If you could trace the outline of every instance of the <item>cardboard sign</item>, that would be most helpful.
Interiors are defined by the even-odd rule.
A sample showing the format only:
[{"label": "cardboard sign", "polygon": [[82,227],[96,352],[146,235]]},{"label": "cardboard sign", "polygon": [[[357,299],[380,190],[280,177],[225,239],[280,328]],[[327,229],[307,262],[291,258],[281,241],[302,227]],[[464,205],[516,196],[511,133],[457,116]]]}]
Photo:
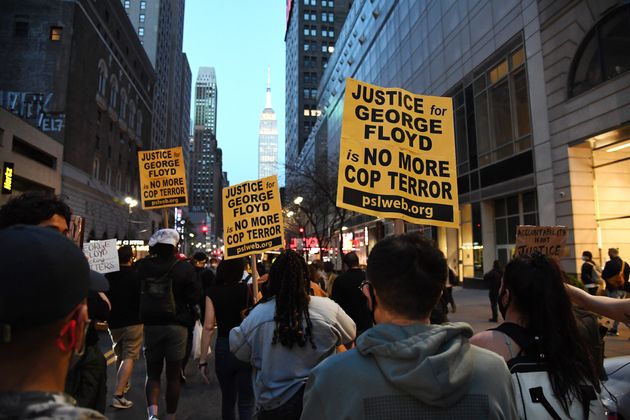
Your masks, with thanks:
[{"label": "cardboard sign", "polygon": [[565,256],[565,252],[567,240],[567,228],[563,226],[535,226],[523,225],[517,227],[515,249],[516,256],[522,256],[531,255],[534,251],[551,257],[558,258]]},{"label": "cardboard sign", "polygon": [[459,228],[459,218],[452,100],[448,97],[417,95],[395,88],[383,88],[348,78],[346,82],[339,163],[337,206],[365,214],[387,218],[399,218],[412,223]]},{"label": "cardboard sign", "polygon": [[13,176],[14,164],[11,162],[4,162],[2,177],[2,194],[11,194],[13,187]]},{"label": "cardboard sign", "polygon": [[138,157],[141,192],[141,201],[143,209],[155,209],[179,206],[185,206],[188,204],[187,195],[187,188],[182,146],[174,148],[144,151],[138,151]]},{"label": "cardboard sign", "polygon": [[230,259],[259,253],[281,247],[283,243],[283,224],[282,211],[277,177],[276,175],[253,181],[248,181],[222,189],[223,203],[224,241],[225,246],[224,259]]},{"label": "cardboard sign", "polygon": [[109,240],[91,241],[83,245],[83,251],[87,258],[91,269],[100,273],[103,274],[120,270],[119,262],[116,244],[117,240],[115,239],[107,239]]}]

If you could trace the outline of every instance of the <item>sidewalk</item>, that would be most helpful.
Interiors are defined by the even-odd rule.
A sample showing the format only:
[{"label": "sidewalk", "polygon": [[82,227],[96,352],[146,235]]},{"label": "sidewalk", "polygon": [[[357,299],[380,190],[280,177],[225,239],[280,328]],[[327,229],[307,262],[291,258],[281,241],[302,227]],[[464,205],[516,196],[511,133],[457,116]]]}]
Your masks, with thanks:
[{"label": "sidewalk", "polygon": [[[498,323],[487,322],[491,315],[490,307],[487,290],[469,289],[465,289],[461,287],[455,287],[453,291],[453,296],[456,303],[457,312],[448,314],[449,321],[461,321],[469,323],[475,332],[483,331],[495,327]],[[612,357],[626,355],[630,355],[630,329],[622,323],[619,327],[619,331],[620,335],[615,337],[609,336],[605,337],[605,353],[606,357]],[[606,317],[601,321],[608,326],[613,325]]]}]

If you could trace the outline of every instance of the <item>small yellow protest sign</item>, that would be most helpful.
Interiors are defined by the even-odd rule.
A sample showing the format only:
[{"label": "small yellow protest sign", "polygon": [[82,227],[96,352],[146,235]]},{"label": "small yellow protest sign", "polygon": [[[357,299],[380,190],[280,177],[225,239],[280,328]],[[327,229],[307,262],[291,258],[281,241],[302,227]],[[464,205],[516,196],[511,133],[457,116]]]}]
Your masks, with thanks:
[{"label": "small yellow protest sign", "polygon": [[448,97],[416,95],[399,88],[384,88],[348,78],[346,82],[339,162],[337,206],[358,212],[379,217],[403,219],[411,223],[459,228],[459,218],[452,100]]},{"label": "small yellow protest sign", "polygon": [[516,235],[515,252],[516,256],[526,256],[530,255],[534,252],[538,252],[545,255],[555,258],[566,256],[566,246],[568,234],[566,226],[538,226],[522,225],[517,227]]},{"label": "small yellow protest sign", "polygon": [[282,208],[280,199],[278,181],[276,175],[253,181],[248,181],[232,186],[224,188],[222,193],[223,203],[224,239],[225,243],[224,258],[229,259],[260,253],[267,250],[276,249],[282,246],[283,228]]},{"label": "small yellow protest sign", "polygon": [[157,209],[161,208],[187,206],[188,200],[185,167],[183,155],[181,146],[173,148],[143,151],[138,151],[138,158],[140,179],[141,195],[142,209]]}]

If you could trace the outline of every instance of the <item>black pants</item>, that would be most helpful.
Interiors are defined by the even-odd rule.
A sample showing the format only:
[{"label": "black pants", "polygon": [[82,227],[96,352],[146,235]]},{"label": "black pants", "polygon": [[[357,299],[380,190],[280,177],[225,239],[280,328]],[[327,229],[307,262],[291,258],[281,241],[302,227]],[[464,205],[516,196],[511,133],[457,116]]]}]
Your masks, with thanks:
[{"label": "black pants", "polygon": [[498,292],[489,291],[489,295],[490,303],[492,314],[492,319],[495,321],[499,320],[498,319]]},{"label": "black pants", "polygon": [[269,411],[260,411],[258,415],[258,420],[274,420],[278,419],[289,420],[299,420],[302,412],[303,404],[303,397],[305,386],[302,386],[286,403],[281,406]]},{"label": "black pants", "polygon": [[235,409],[238,405],[239,420],[251,420],[254,409],[254,400],[252,378],[252,370],[250,365],[237,359],[229,350],[229,337],[218,337],[215,352],[215,371],[220,385],[222,397],[222,420],[236,420]]},{"label": "black pants", "polygon": [[76,400],[79,407],[88,408],[104,413],[106,406],[107,378],[107,364],[106,360],[97,344],[86,346],[84,354],[75,366],[70,370],[66,380],[65,392],[71,395]]}]

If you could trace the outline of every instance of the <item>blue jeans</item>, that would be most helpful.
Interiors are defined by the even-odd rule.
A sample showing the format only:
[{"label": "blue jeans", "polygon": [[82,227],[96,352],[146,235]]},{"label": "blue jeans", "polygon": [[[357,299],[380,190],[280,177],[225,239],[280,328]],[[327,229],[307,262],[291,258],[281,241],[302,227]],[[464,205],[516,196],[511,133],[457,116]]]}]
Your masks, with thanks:
[{"label": "blue jeans", "polygon": [[215,359],[215,370],[220,386],[222,394],[222,420],[235,420],[235,408],[238,399],[239,420],[251,420],[254,410],[254,402],[252,378],[252,370],[250,365],[239,360],[229,351],[229,337],[218,337],[216,342]]},{"label": "blue jeans", "polygon": [[[623,299],[625,296],[625,291],[621,289],[611,290],[606,289],[606,293],[608,297],[619,299]],[[613,325],[610,331],[612,333],[617,333],[618,329],[619,321],[614,321]]]}]

